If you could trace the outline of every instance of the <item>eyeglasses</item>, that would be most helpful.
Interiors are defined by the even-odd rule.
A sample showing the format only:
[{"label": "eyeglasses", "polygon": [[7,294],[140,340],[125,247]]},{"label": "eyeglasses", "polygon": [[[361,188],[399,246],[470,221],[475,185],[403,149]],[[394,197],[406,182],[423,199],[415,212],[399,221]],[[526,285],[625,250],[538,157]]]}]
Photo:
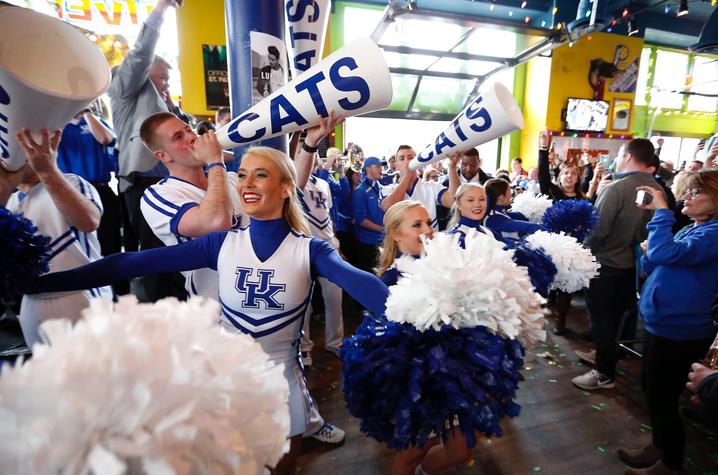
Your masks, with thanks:
[{"label": "eyeglasses", "polygon": [[689,196],[689,194],[691,198],[695,198],[698,195],[702,193],[702,190],[695,188],[686,191],[683,196],[684,198]]}]

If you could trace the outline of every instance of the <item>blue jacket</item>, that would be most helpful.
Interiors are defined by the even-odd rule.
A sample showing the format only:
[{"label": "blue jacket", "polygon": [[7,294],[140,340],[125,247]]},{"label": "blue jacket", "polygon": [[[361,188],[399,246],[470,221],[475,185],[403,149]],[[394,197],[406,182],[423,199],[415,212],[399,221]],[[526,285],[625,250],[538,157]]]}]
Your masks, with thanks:
[{"label": "blue jacket", "polygon": [[517,240],[527,235],[543,229],[540,225],[519,219],[524,216],[519,213],[507,213],[504,207],[500,205],[495,205],[488,213],[483,224],[490,229],[495,235],[500,236],[502,240],[510,239]]},{"label": "blue jacket", "polygon": [[317,174],[318,177],[324,179],[329,183],[333,204],[331,211],[331,215],[337,232],[353,232],[351,199],[351,192],[348,178],[342,177],[338,180],[326,170],[322,169]]},{"label": "blue jacket", "polygon": [[[84,117],[70,122],[64,127],[61,141],[58,147],[57,164],[59,169],[64,173],[75,173],[90,182],[107,183],[111,180],[111,172],[116,171],[117,164],[111,149],[114,145],[114,140],[111,144],[103,145],[94,138]],[[109,125],[103,120],[99,119],[108,129]]]},{"label": "blue jacket", "polygon": [[379,205],[381,194],[381,185],[366,178],[354,191],[352,195],[352,202],[353,220],[355,227],[355,235],[357,240],[362,243],[376,245],[380,244],[385,233],[372,230],[362,226],[360,224],[365,218],[378,225],[383,226],[383,220],[384,214]]},{"label": "blue jacket", "polygon": [[715,334],[716,330],[712,321],[711,306],[718,292],[718,220],[712,220],[680,232],[674,237],[671,231],[674,220],[673,212],[668,209],[656,210],[652,220],[648,224],[648,251],[642,260],[643,269],[648,275],[641,294],[640,311],[646,330],[653,334],[664,338],[684,340],[711,339]]}]

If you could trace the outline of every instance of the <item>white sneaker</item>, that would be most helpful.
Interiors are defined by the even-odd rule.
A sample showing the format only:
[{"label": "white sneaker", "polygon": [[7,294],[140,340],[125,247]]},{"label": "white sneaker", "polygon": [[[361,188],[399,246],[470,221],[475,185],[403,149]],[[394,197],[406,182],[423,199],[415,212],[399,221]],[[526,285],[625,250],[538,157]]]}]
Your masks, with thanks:
[{"label": "white sneaker", "polygon": [[329,423],[325,422],[323,426],[315,433],[309,436],[307,436],[318,440],[321,442],[331,444],[338,444],[344,441],[345,437],[345,432],[341,429]]},{"label": "white sneaker", "polygon": [[428,473],[424,471],[421,465],[418,465],[415,470],[414,475],[429,475]]},{"label": "white sneaker", "polygon": [[302,365],[305,367],[310,367],[313,365],[313,361],[310,352],[301,352],[301,357]]},{"label": "white sneaker", "polygon": [[340,358],[340,348],[338,347],[329,346],[325,346],[325,351],[326,351],[333,354],[334,355],[338,358]]},{"label": "white sneaker", "polygon": [[581,361],[595,366],[596,358],[596,350],[594,349],[586,352],[577,350],[573,351],[578,357]]},{"label": "white sneaker", "polygon": [[571,381],[574,385],[584,390],[609,389],[615,387],[614,379],[609,378],[601,374],[597,370],[593,369],[582,375],[575,377]]}]

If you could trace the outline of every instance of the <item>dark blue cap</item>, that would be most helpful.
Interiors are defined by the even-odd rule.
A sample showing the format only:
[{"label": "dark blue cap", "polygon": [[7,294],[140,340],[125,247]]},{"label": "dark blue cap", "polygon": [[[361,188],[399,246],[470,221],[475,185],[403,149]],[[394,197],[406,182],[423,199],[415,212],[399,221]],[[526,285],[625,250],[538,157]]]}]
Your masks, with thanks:
[{"label": "dark blue cap", "polygon": [[363,169],[365,169],[369,166],[374,165],[382,166],[382,164],[381,160],[376,157],[371,156],[365,159],[363,166]]}]

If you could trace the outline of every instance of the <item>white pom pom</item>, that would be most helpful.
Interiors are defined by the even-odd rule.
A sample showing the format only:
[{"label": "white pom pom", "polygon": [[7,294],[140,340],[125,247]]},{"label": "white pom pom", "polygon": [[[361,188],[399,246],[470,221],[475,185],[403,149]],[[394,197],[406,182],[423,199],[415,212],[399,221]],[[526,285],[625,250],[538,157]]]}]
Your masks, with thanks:
[{"label": "white pom pom", "polygon": [[507,337],[527,343],[545,339],[543,311],[540,306],[545,302],[533,289],[525,268],[517,266],[512,259],[512,251],[505,251],[502,244],[490,236],[472,230],[465,238],[465,250],[458,245],[458,236],[440,233],[425,244],[425,254],[420,260],[405,256],[397,260],[397,267],[404,275],[391,289],[387,304],[387,318],[392,321],[410,323],[422,332],[430,328],[438,330],[445,325],[451,325],[455,328],[470,328],[481,325]]},{"label": "white pom pom", "polygon": [[544,231],[539,231],[526,238],[527,244],[534,249],[542,248],[551,258],[557,269],[557,273],[551,286],[565,292],[572,293],[587,287],[591,279],[597,275],[600,265],[590,251],[582,246],[576,239],[563,233],[551,233]]},{"label": "white pom pom", "polygon": [[519,194],[512,200],[511,211],[518,212],[524,215],[531,223],[541,224],[543,216],[546,211],[553,203],[546,195],[538,195],[526,192]]},{"label": "white pom pom", "polygon": [[97,299],[73,328],[66,320],[50,320],[41,326],[52,346],[39,345],[31,361],[3,371],[0,382],[0,473],[71,474],[171,473],[182,474],[264,474],[288,449],[287,437],[290,429],[288,409],[288,385],[281,365],[275,365],[251,337],[227,333],[218,326],[218,303],[197,298],[184,303],[169,298],[154,304],[138,304],[133,297],[122,298],[115,308]]}]

